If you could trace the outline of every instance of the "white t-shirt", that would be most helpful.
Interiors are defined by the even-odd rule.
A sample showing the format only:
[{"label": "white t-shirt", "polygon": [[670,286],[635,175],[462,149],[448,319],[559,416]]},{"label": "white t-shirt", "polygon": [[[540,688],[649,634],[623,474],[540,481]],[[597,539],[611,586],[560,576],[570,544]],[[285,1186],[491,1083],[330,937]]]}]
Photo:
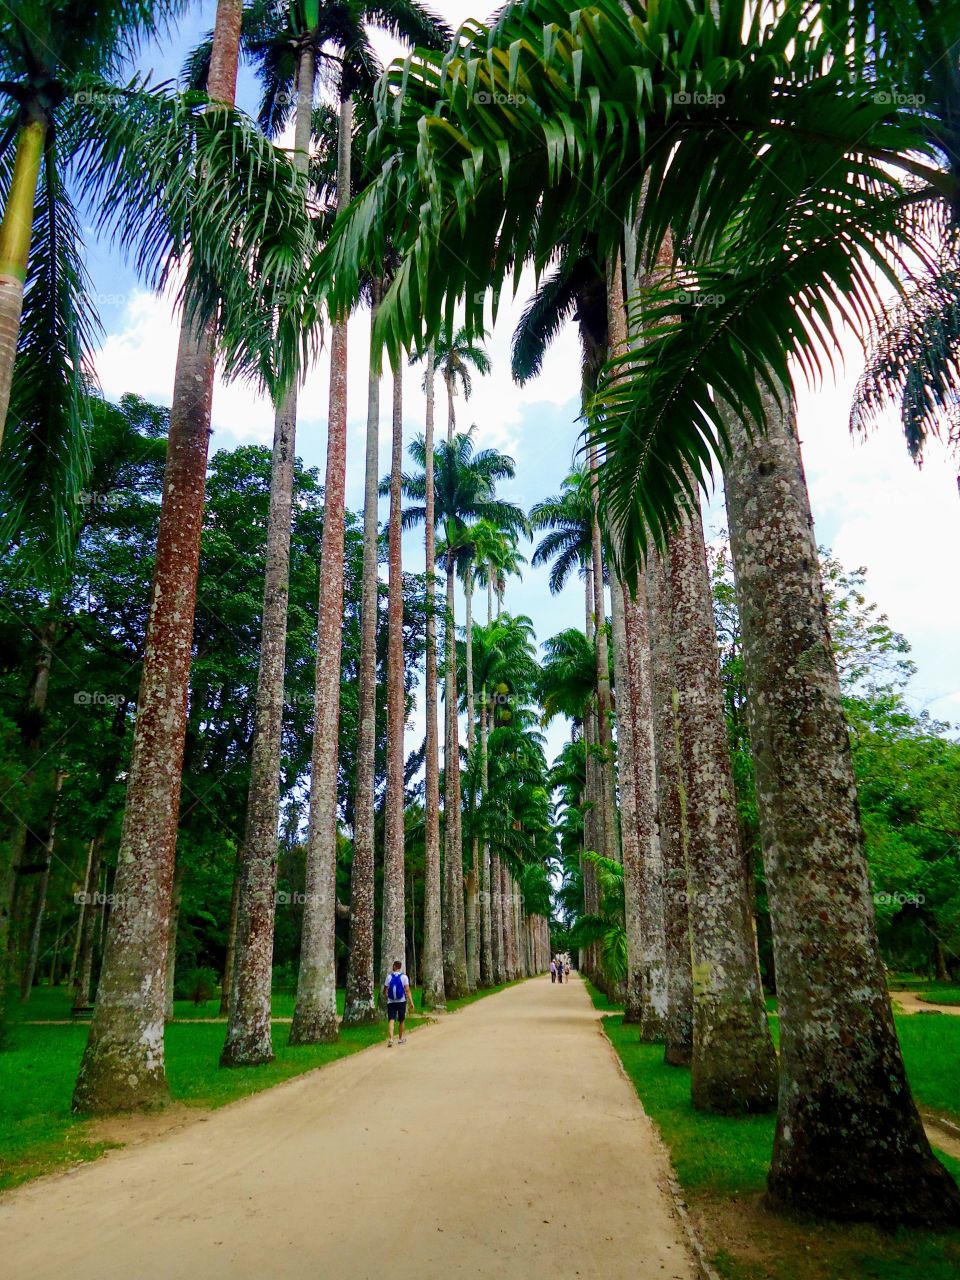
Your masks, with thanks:
[{"label": "white t-shirt", "polygon": [[[394,1002],[406,1001],[406,992],[409,985],[409,979],[407,973],[403,972],[399,975],[404,988],[404,995]],[[389,1000],[393,1001],[394,997],[390,994],[392,977],[397,976],[392,971],[385,984]]]}]

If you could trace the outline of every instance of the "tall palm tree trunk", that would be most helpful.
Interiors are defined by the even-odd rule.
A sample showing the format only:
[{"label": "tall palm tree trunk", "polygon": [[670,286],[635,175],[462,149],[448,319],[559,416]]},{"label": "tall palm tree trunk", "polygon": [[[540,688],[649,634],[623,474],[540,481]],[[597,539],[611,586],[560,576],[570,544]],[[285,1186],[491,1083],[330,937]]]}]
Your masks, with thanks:
[{"label": "tall palm tree trunk", "polygon": [[[642,1041],[664,1040],[667,1009],[662,867],[656,819],[654,748],[652,736],[653,703],[645,584],[641,575],[636,600],[625,589],[615,573],[610,576],[614,658],[618,690],[618,740],[621,792],[620,834],[623,854],[628,956],[626,1015],[639,1023]],[[608,345],[612,355],[625,351],[628,338],[628,327],[619,255],[613,255],[607,281]],[[595,577],[598,565],[599,531],[597,520],[598,490],[595,459],[591,457],[593,507],[592,551]],[[604,792],[611,813],[615,811],[615,794],[611,777]],[[605,644],[597,646],[598,664],[606,661]],[[598,680],[598,688],[609,696],[608,668],[606,684]]]},{"label": "tall palm tree trunk", "polygon": [[691,947],[687,881],[687,838],[680,770],[679,729],[674,701],[675,690],[672,627],[670,615],[668,571],[659,552],[653,549],[648,555],[646,574],[653,702],[652,715],[656,771],[658,828],[663,867],[665,951],[667,967],[667,1008],[664,1061],[669,1065],[689,1066],[692,1058],[693,1030]]},{"label": "tall palm tree trunk", "polygon": [[667,972],[664,927],[663,870],[657,822],[654,746],[652,737],[653,699],[645,586],[642,575],[636,600],[625,591],[619,578],[612,576],[611,593],[615,672],[618,689],[618,752],[620,763],[621,817],[629,971],[626,1008],[640,1025],[640,1039],[648,1043],[665,1040],[667,1012]]},{"label": "tall palm tree trunk", "polygon": [[506,951],[504,923],[501,861],[498,854],[491,853],[490,866],[491,898],[491,935],[494,982],[498,986],[506,980]]},{"label": "tall palm tree trunk", "polygon": [[436,636],[434,434],[435,402],[435,366],[432,346],[427,356],[425,436],[425,527],[426,629],[425,682],[426,739],[425,744],[425,833],[423,978],[422,1003],[424,1008],[445,1008],[442,935],[439,812],[439,757],[438,682]]},{"label": "tall palm tree trunk", "polygon": [[401,514],[402,506],[401,488],[403,433],[402,404],[402,365],[398,363],[394,372],[393,387],[388,566],[387,739],[387,762],[380,973],[380,988],[385,983],[394,960],[399,959],[406,965],[405,916],[404,761],[405,696],[403,638],[403,592]]},{"label": "tall palm tree trunk", "polygon": [[[165,1100],[168,1095],[164,1064],[165,975],[199,559],[214,373],[214,346],[211,330],[199,332],[187,321],[181,331],[171,413],[154,576],[115,885],[96,1006],[73,1097],[74,1110],[98,1112],[133,1108]],[[242,0],[218,0],[207,92],[215,102],[231,104],[235,101]]]},{"label": "tall palm tree trunk", "polygon": [[[478,912],[478,895],[480,884],[480,848],[478,836],[474,835],[471,844],[471,864],[465,875],[465,933],[468,987],[474,991],[481,982],[481,948],[482,912]],[[472,762],[476,749],[476,712],[473,661],[473,591],[474,585],[473,566],[471,562],[467,567],[464,584],[465,590],[465,672],[468,752]]]},{"label": "tall palm tree trunk", "polygon": [[776,1059],[769,1033],[759,970],[750,885],[740,843],[733,778],[720,679],[718,649],[700,512],[695,511],[672,536],[669,558],[676,686],[680,727],[680,759],[684,789],[688,843],[688,885],[694,983],[693,1012],[692,1102],[697,1108],[725,1113],[768,1110],[775,1105],[777,1081]]},{"label": "tall palm tree trunk", "polygon": [[461,803],[457,677],[455,646],[455,581],[453,563],[449,561],[446,574],[445,695],[445,795],[444,799],[445,831],[443,949],[444,982],[447,998],[460,998],[469,990],[467,971],[464,912],[464,882],[461,825]]},{"label": "tall palm tree trunk", "polygon": [[0,444],[3,437],[9,404],[16,356],[39,176],[49,127],[44,119],[26,121],[19,129],[12,177],[0,229]]},{"label": "tall palm tree trunk", "polygon": [[[595,701],[592,697],[584,713],[583,734],[586,752],[585,765],[585,804],[583,838],[585,851],[604,852],[604,839],[597,757],[593,749],[596,743],[596,720]],[[584,910],[589,916],[599,911],[599,892],[595,867],[590,861],[582,860]],[[592,564],[587,564],[585,575],[585,601],[586,605],[585,634],[590,641],[595,639],[594,612],[595,608]],[[583,952],[583,968],[593,982],[599,978],[596,943],[589,943]]]},{"label": "tall palm tree trunk", "polygon": [[[281,398],[275,416],[260,653],[245,832],[238,888],[238,920],[228,1027],[220,1061],[223,1066],[256,1065],[272,1061],[271,1010],[272,975],[284,685],[298,390],[296,383]],[[297,104],[295,118],[294,161],[300,172],[306,172],[309,162],[315,58],[313,47],[306,44],[300,51],[297,74]]]},{"label": "tall palm tree trunk", "polygon": [[[304,906],[297,997],[290,1034],[290,1044],[331,1042],[337,1039],[335,926],[336,903],[338,743],[342,638],[348,348],[347,315],[333,318],[331,337],[329,411],[319,594],[314,731]],[[339,112],[337,191],[341,194],[350,192],[353,98],[342,98]]]},{"label": "tall palm tree trunk", "polygon": [[905,1075],[879,949],[847,728],[828,628],[810,507],[792,404],[785,412],[762,386],[768,429],[764,436],[749,432],[734,414],[728,416],[732,455],[725,469],[727,508],[742,630],[750,728],[778,986],[781,1027],[780,1099],[769,1189],[774,1202],[817,1214],[916,1224],[960,1224],[960,1192],[930,1150]]},{"label": "tall palm tree trunk", "polygon": [[376,1020],[380,1014],[374,982],[375,776],[377,670],[376,666],[376,639],[379,597],[378,586],[379,551],[378,518],[380,378],[374,371],[373,329],[382,294],[381,282],[372,281],[371,330],[371,363],[368,384],[361,609],[361,634],[358,700],[359,708],[353,860],[351,870],[351,908],[349,926],[349,951],[343,1024],[356,1025]]},{"label": "tall palm tree trunk", "polygon": [[[489,985],[496,981],[495,936],[491,890],[491,861],[489,841],[484,838],[481,849],[481,931],[480,978],[483,985]],[[480,721],[481,775],[482,797],[486,796],[489,784],[488,731],[487,686],[485,682],[482,687]]]}]

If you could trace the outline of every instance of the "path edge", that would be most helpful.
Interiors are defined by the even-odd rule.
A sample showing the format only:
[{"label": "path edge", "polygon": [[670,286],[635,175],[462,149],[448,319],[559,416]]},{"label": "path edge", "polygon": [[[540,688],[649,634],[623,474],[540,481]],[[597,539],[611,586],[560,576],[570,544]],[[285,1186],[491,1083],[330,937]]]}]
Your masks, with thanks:
[{"label": "path edge", "polygon": [[694,1225],[674,1169],[669,1149],[655,1120],[647,1113],[641,1098],[605,1028],[604,1019],[600,1016],[598,1023],[600,1033],[607,1044],[619,1072],[630,1088],[651,1128],[655,1141],[663,1157],[666,1169],[666,1180],[674,1210],[682,1226],[696,1265],[698,1280],[722,1280],[708,1259],[706,1245]]}]

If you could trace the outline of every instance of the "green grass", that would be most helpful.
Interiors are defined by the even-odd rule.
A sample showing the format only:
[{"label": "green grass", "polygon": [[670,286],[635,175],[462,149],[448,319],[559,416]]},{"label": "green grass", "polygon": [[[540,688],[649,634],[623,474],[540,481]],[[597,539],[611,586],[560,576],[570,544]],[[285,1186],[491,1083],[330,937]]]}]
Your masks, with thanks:
[{"label": "green grass", "polygon": [[918,992],[919,999],[926,1002],[954,1006],[960,1006],[960,985],[949,983],[931,983],[929,986]]},{"label": "green grass", "polygon": [[[913,1280],[955,1280],[960,1273],[960,1233],[941,1235],[903,1230],[891,1235],[867,1226],[839,1226],[780,1220],[761,1206],[772,1149],[775,1117],[718,1117],[695,1111],[690,1102],[689,1071],[664,1065],[662,1045],[640,1044],[635,1026],[624,1026],[622,1015],[603,1018],[603,1026],[648,1112],[661,1131],[684,1194],[706,1226],[709,1245],[713,1264],[725,1280]],[[956,1110],[960,1096],[960,1019],[909,1016],[896,1019],[908,1073],[915,1095],[922,1104],[944,1111]],[[597,1010],[608,1012],[612,1005],[602,993],[586,983]],[[960,1161],[938,1153],[950,1172],[960,1180]],[[776,1040],[779,1027],[775,1015],[770,1022]]]},{"label": "green grass", "polygon": [[[960,1232],[943,1235],[903,1230],[888,1235],[866,1226],[836,1226],[782,1222],[759,1208],[772,1149],[775,1123],[774,1116],[720,1117],[694,1111],[689,1099],[689,1071],[664,1065],[662,1046],[639,1044],[634,1026],[625,1026],[621,1016],[604,1018],[604,1029],[613,1044],[649,1115],[657,1124],[669,1148],[676,1175],[692,1205],[703,1205],[709,1221],[722,1223],[725,1216],[740,1229],[731,1239],[742,1239],[743,1223],[759,1222],[758,1242],[767,1255],[758,1263],[753,1246],[735,1247],[729,1240],[711,1259],[726,1280],[802,1280],[806,1277],[842,1276],[844,1280],[913,1280],[921,1274],[925,1280],[954,1280],[960,1271]],[[955,1177],[960,1177],[960,1161],[940,1156]]]},{"label": "green grass", "polygon": [[[36,988],[26,1006],[14,998],[9,1005],[9,1046],[0,1053],[0,1191],[61,1166],[94,1159],[113,1143],[92,1140],[92,1121],[70,1113],[71,1094],[89,1029],[87,1022],[48,1026],[29,1025],[30,1021],[58,1020],[70,1017],[70,999],[66,989]],[[224,1038],[224,1023],[192,1021],[171,1024],[166,1031],[166,1067],[173,1101],[203,1108],[217,1108],[376,1044],[386,1036],[385,1023],[344,1029],[335,1045],[289,1047],[287,1026],[276,1026],[274,1036],[275,1061],[264,1067],[221,1069],[218,1061]],[[177,1001],[176,1015],[183,1007],[193,1019],[218,1016],[219,1003],[211,1001],[207,1007]],[[292,1015],[293,996],[277,992],[273,1006],[275,1016]],[[500,985],[447,1003],[453,1011],[504,988]],[[408,1019],[411,1030],[425,1023],[422,1017]],[[419,1007],[420,989],[414,989],[414,1004]],[[338,992],[338,1008],[343,1009],[343,991]]]},{"label": "green grass", "polygon": [[[911,1014],[899,1016],[895,1019],[908,1077],[916,1100],[920,1105],[953,1117],[960,1123],[960,1019],[950,1015],[936,1016]],[[595,1006],[601,1011],[622,1010],[622,1006],[611,1003],[608,998],[588,981],[586,985]],[[766,1000],[774,1043],[779,1046],[779,1020],[776,1013],[777,1003],[773,996]]]}]

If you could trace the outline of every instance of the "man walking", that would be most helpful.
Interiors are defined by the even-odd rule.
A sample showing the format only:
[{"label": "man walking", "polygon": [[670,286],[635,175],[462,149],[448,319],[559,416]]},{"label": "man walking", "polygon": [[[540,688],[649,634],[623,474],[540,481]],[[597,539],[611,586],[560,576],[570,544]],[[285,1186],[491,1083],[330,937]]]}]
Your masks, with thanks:
[{"label": "man walking", "polygon": [[557,977],[557,967],[555,959],[552,958],[550,964],[550,969],[551,983],[555,984]]},{"label": "man walking", "polygon": [[391,973],[383,985],[387,1000],[388,1036],[387,1046],[392,1048],[394,1041],[394,1022],[398,1024],[399,1044],[405,1043],[404,1027],[408,1001],[411,1011],[413,1010],[413,999],[408,975],[403,970],[402,960],[394,960]]}]

